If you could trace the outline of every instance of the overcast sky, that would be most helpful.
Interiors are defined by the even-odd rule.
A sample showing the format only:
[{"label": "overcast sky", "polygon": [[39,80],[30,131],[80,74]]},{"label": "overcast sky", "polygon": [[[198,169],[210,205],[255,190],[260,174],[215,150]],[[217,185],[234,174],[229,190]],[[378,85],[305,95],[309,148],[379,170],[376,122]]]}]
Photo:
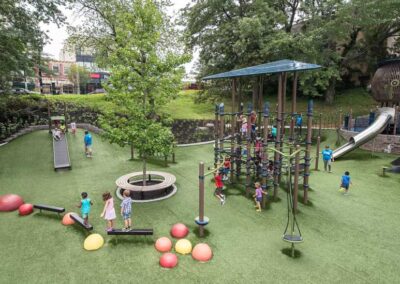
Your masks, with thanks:
[{"label": "overcast sky", "polygon": [[[59,59],[59,53],[63,46],[64,41],[67,39],[68,35],[66,25],[59,28],[54,24],[47,25],[42,25],[42,30],[46,31],[52,41],[44,47],[44,52],[51,55],[55,59]],[[67,22],[71,25],[76,25],[80,23],[80,18],[71,11],[63,8],[63,12],[67,18]],[[186,6],[186,4],[190,2],[190,0],[171,0],[173,7],[171,7],[171,14],[175,15],[178,10]],[[185,66],[188,73],[192,67],[193,62]]]}]

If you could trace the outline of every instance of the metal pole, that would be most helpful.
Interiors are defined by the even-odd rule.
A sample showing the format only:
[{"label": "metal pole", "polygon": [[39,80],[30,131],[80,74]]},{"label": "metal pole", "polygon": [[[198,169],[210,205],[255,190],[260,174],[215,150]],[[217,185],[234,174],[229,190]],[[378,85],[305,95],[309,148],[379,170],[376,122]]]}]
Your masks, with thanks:
[{"label": "metal pole", "polygon": [[296,72],[294,72],[293,84],[292,89],[292,95],[291,114],[290,133],[289,141],[294,141],[294,135],[295,119],[294,119],[296,112],[297,94],[297,89],[298,73]]},{"label": "metal pole", "polygon": [[318,135],[317,140],[316,155],[315,166],[315,170],[318,171],[319,164],[320,148],[321,135],[322,121],[322,113],[320,113],[319,116],[319,122]]},{"label": "metal pole", "polygon": [[308,118],[307,123],[307,133],[306,146],[305,161],[304,176],[303,180],[304,198],[304,204],[307,204],[308,200],[309,177],[310,173],[310,154],[311,146],[312,126],[313,106],[313,102],[311,99],[308,104],[308,108],[307,115]]},{"label": "metal pole", "polygon": [[[296,145],[296,148],[295,148],[297,152],[295,156],[295,170],[294,181],[293,200],[293,213],[297,212],[298,206],[298,187],[299,175],[300,167],[299,169],[300,161],[300,145]],[[290,169],[291,171],[291,166]]]},{"label": "metal pole", "polygon": [[[263,126],[264,124],[263,133],[263,145],[261,150],[262,158],[262,188],[264,191],[268,190],[267,186],[268,166],[269,162],[268,153],[268,137],[269,115],[269,105],[267,102],[264,105],[263,120]],[[262,208],[265,208],[266,203],[267,199],[267,196],[263,194],[262,204]]]},{"label": "metal pole", "polygon": [[251,132],[252,128],[250,118],[251,116],[252,106],[249,102],[247,110],[247,130],[246,149],[247,153],[246,158],[246,196],[248,197],[250,193],[251,183],[250,169],[251,165]]},{"label": "metal pole", "polygon": [[[276,126],[276,130],[275,148],[276,150],[280,150],[281,131],[281,126],[282,114],[281,110],[282,106],[282,77],[283,73],[280,73],[278,77],[278,105],[277,109]],[[276,200],[278,192],[279,181],[280,171],[280,155],[277,151],[274,154],[274,192],[273,196],[274,200]]]},{"label": "metal pole", "polygon": [[215,140],[214,147],[214,168],[217,168],[218,162],[219,149],[218,148],[219,142],[218,144],[219,134],[219,125],[218,121],[219,117],[219,109],[218,105],[215,105],[215,110],[214,135]]},{"label": "metal pole", "polygon": [[222,155],[222,151],[224,151],[224,130],[225,126],[224,117],[224,105],[222,102],[219,106],[219,110],[220,128],[219,138],[220,136],[219,157],[219,162],[222,163],[223,161]]},{"label": "metal pole", "polygon": [[232,81],[232,102],[231,129],[231,156],[231,161],[230,178],[231,182],[233,181],[234,173],[234,169],[233,154],[235,151],[235,139],[236,123],[235,107],[236,87],[236,79],[235,77]]},{"label": "metal pole", "polygon": [[[201,162],[199,164],[199,220],[201,224],[204,220],[204,164],[205,163]],[[199,225],[199,233],[200,237],[203,237],[204,235],[204,227],[203,225]]]}]

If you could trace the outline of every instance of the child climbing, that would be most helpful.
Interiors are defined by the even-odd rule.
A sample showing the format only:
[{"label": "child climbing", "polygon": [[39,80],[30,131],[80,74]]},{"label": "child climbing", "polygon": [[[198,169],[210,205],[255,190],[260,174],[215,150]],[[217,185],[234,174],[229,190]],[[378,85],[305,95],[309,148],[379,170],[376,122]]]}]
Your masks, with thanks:
[{"label": "child climbing", "polygon": [[84,220],[84,224],[87,225],[88,223],[88,219],[91,208],[91,204],[92,206],[93,204],[89,198],[88,199],[88,195],[86,192],[82,192],[81,195],[82,199],[79,205],[78,206],[81,210],[81,215]]},{"label": "child climbing", "polygon": [[256,135],[256,127],[257,117],[257,113],[254,111],[252,111],[250,115],[251,132],[252,137],[253,141]]},{"label": "child climbing", "polygon": [[247,129],[248,125],[247,122],[247,118],[242,115],[240,117],[242,125],[241,126],[241,132],[243,136],[246,136],[247,134]]},{"label": "child climbing", "polygon": [[223,180],[229,180],[228,175],[231,169],[231,161],[229,156],[227,156],[226,158],[225,156],[224,165],[223,176]]},{"label": "child climbing", "polygon": [[225,199],[226,201],[225,195],[222,194],[224,184],[223,183],[222,179],[223,171],[221,168],[218,172],[215,173],[214,178],[215,184],[215,188],[214,195],[220,200],[220,204],[223,205],[225,204]]},{"label": "child climbing", "polygon": [[267,192],[262,190],[261,184],[258,182],[256,182],[255,185],[255,194],[253,195],[255,202],[256,206],[255,204],[256,210],[257,212],[261,212],[261,209],[262,195],[267,195]]},{"label": "child climbing", "polygon": [[303,123],[302,113],[299,113],[296,118],[296,126],[299,127],[299,134],[301,137],[302,133],[302,121]]},{"label": "child climbing", "polygon": [[116,219],[116,215],[114,207],[114,202],[110,192],[104,192],[102,196],[103,200],[105,203],[104,208],[101,214],[101,217],[105,219],[107,222],[107,227],[106,231],[112,231],[114,226],[114,220]]},{"label": "child climbing", "polygon": [[344,194],[347,195],[348,193],[349,187],[351,183],[352,186],[351,177],[350,179],[350,174],[347,170],[342,177],[341,179],[340,190],[343,188],[344,190]]},{"label": "child climbing", "polygon": [[131,222],[132,206],[132,200],[130,196],[130,192],[129,190],[125,190],[123,193],[123,201],[122,201],[120,206],[121,208],[121,216],[123,217],[124,223],[124,231],[129,231],[131,230],[132,220]]}]

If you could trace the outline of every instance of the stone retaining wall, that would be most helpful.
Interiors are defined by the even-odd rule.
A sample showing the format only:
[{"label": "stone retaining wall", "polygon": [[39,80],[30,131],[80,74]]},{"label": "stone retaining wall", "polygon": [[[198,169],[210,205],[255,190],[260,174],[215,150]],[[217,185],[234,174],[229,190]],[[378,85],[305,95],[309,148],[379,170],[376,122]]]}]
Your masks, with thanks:
[{"label": "stone retaining wall", "polygon": [[[379,134],[373,139],[364,144],[365,145],[360,146],[360,148],[365,150],[379,152],[384,152],[387,148],[388,150],[388,145],[392,145],[391,153],[395,153],[400,154],[400,137],[399,135],[393,136],[395,135],[387,135]],[[348,141],[352,137],[360,133],[358,132],[350,131],[341,129],[340,132],[341,136]]]}]

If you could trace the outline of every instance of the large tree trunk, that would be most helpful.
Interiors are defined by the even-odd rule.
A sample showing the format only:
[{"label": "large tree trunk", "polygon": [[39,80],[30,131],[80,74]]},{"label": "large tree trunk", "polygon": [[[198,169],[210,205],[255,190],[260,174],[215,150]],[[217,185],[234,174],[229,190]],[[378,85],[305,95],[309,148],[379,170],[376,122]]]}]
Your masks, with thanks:
[{"label": "large tree trunk", "polygon": [[325,99],[326,103],[331,104],[334,102],[335,93],[336,83],[336,78],[332,78],[330,81],[330,82],[325,95]]},{"label": "large tree trunk", "polygon": [[143,186],[146,186],[146,180],[147,182],[146,173],[146,158],[147,158],[145,154],[144,153],[142,157],[143,161]]}]

